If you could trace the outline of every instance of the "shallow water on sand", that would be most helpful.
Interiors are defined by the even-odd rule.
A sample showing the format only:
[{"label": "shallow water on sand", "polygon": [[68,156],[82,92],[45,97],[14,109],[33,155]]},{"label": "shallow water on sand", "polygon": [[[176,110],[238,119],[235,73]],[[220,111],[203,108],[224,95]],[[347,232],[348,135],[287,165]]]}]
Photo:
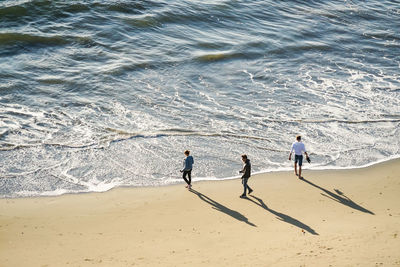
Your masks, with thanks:
[{"label": "shallow water on sand", "polygon": [[400,156],[400,137],[400,2],[394,1],[243,1],[6,1],[0,3],[0,196],[5,197],[51,195],[72,192],[104,191],[117,186],[157,186],[179,182],[184,150],[190,149],[195,159],[194,178],[199,179],[220,179],[235,176],[241,167],[240,154],[247,153],[256,172],[289,169],[292,165],[287,159],[289,148],[296,134],[301,134],[313,161],[306,168],[348,168],[362,166]]}]

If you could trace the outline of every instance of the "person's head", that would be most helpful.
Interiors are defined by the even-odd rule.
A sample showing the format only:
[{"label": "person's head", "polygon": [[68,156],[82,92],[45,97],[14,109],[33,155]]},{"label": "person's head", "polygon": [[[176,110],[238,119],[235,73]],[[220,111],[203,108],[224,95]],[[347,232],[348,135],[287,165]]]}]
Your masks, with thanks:
[{"label": "person's head", "polygon": [[242,161],[245,162],[246,162],[247,158],[247,156],[248,155],[245,154],[241,155]]},{"label": "person's head", "polygon": [[187,150],[183,153],[187,156],[189,156],[190,152],[191,151]]},{"label": "person's head", "polygon": [[301,141],[301,137],[302,136],[298,135],[296,136],[296,140],[300,142]]}]

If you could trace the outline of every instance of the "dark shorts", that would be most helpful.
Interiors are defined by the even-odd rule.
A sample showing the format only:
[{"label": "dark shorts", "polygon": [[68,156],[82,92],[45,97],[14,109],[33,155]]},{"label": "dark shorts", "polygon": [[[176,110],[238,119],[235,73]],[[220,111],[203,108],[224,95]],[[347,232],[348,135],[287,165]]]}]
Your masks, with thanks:
[{"label": "dark shorts", "polygon": [[299,166],[302,166],[303,159],[303,155],[295,155],[295,163],[298,163]]}]

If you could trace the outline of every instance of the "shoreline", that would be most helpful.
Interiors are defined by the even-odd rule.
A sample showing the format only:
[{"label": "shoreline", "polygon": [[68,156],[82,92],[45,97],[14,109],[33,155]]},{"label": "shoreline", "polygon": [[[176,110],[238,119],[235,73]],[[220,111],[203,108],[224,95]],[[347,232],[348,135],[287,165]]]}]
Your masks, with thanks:
[{"label": "shoreline", "polygon": [[248,182],[255,192],[246,199],[241,199],[242,187],[239,179],[219,181],[202,181],[194,183],[192,192],[185,189],[183,184],[160,187],[116,188],[103,193],[68,194],[51,197],[0,199],[0,262],[5,266],[208,266],[374,266],[400,266],[400,181],[400,158],[362,169],[329,171],[309,170],[304,171],[304,180],[297,179],[292,172],[283,172],[254,175]]},{"label": "shoreline", "polygon": [[[151,186],[153,185],[136,186],[124,185],[118,186],[114,186],[106,190],[102,191],[95,191],[73,192],[54,193],[50,192],[36,195],[22,196],[9,197],[1,196],[0,199],[28,199],[32,198],[53,197],[57,197],[65,195],[75,195],[98,193],[106,193],[113,190],[117,190],[121,188],[159,188],[171,186],[176,186],[184,183],[183,178],[176,178],[177,181],[173,183]],[[337,167],[309,168],[310,164],[307,163],[303,164],[303,170],[307,172],[310,171],[328,171],[355,170],[368,168],[388,162],[399,160],[400,162],[400,155],[396,155],[387,159],[383,159],[379,161],[367,164],[363,166],[341,167]],[[240,179],[240,175],[236,176],[228,177],[224,178],[202,177],[200,178],[192,177],[192,183],[207,182],[213,182],[226,181]],[[276,173],[287,172],[292,172],[293,167],[291,164],[291,167],[274,170],[253,172],[252,177],[260,175],[264,175]]]}]

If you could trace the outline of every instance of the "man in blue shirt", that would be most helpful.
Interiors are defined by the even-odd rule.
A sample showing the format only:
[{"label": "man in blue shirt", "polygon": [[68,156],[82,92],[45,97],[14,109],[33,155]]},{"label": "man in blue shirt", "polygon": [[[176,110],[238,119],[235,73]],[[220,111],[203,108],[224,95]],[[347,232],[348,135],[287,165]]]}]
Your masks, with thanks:
[{"label": "man in blue shirt", "polygon": [[[184,153],[186,157],[186,158],[184,161],[184,169],[180,171],[183,172],[183,178],[187,184],[186,188],[191,189],[191,173],[194,162],[194,161],[193,157],[189,155],[190,153],[189,149],[188,151],[187,149]],[[186,176],[188,176],[188,179],[186,179]]]}]

